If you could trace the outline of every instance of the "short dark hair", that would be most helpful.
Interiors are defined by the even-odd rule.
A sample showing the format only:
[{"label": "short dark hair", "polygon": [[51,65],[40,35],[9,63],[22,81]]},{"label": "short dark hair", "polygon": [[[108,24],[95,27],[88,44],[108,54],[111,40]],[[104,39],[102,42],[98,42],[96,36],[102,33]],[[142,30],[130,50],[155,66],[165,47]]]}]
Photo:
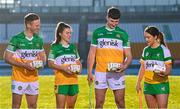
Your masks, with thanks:
[{"label": "short dark hair", "polygon": [[119,19],[121,17],[121,13],[120,10],[114,7],[110,7],[112,8],[109,8],[107,12],[107,16],[113,19]]},{"label": "short dark hair", "polygon": [[25,14],[24,21],[25,24],[30,23],[35,20],[37,20],[41,18],[35,13],[28,13],[26,16]]}]

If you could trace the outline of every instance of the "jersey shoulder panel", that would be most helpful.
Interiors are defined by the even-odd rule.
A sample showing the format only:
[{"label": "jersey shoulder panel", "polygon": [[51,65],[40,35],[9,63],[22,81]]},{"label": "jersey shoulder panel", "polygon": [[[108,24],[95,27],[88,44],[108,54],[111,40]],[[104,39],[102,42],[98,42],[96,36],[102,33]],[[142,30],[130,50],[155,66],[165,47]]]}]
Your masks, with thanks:
[{"label": "jersey shoulder panel", "polygon": [[116,27],[116,32],[121,35],[123,40],[128,41],[128,39],[129,37],[127,32],[119,27]]},{"label": "jersey shoulder panel", "polygon": [[21,32],[17,34],[13,36],[12,36],[11,40],[20,40],[24,38],[25,38],[25,36],[24,32]]},{"label": "jersey shoulder panel", "polygon": [[142,59],[145,60],[145,58],[144,58],[147,51],[147,50],[151,47],[148,46],[144,47],[142,54]]},{"label": "jersey shoulder panel", "polygon": [[98,28],[92,33],[97,34],[105,31],[105,26],[103,26]]},{"label": "jersey shoulder panel", "polygon": [[7,48],[8,51],[15,52],[18,48],[18,46],[21,40],[23,40],[25,37],[24,32],[21,32],[13,36],[12,37],[9,42]]}]

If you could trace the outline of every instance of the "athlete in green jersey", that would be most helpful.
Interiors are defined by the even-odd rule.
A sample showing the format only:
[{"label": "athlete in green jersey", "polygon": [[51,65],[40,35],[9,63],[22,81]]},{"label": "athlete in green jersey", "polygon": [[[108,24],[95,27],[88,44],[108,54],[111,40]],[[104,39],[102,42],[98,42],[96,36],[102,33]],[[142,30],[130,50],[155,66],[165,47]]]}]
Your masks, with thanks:
[{"label": "athlete in green jersey", "polygon": [[139,71],[137,84],[136,88],[137,92],[141,91],[141,81],[144,75],[144,92],[148,108],[167,108],[169,92],[169,86],[168,75],[170,74],[172,67],[172,58],[169,50],[164,42],[163,35],[156,27],[150,26],[146,28],[144,32],[145,39],[148,45],[148,46],[144,48],[141,60],[141,66]]},{"label": "athlete in green jersey", "polygon": [[37,62],[41,62],[42,66],[43,64],[43,60],[45,63],[46,59],[45,53],[43,47],[43,42],[42,38],[40,38],[38,34],[40,27],[40,19],[38,15],[34,13],[29,13],[24,17],[25,29],[24,31],[12,37],[4,54],[4,57],[5,61],[12,65],[12,108],[20,108],[23,93],[24,95],[25,93],[28,106],[28,108],[36,108],[37,106],[38,90],[39,86],[38,79],[38,71],[35,67],[33,63],[36,61]]},{"label": "athlete in green jersey", "polygon": [[[119,22],[121,14],[119,10],[120,9],[114,8],[116,7],[112,7],[108,9],[107,14],[107,18],[106,16],[107,21],[106,25],[97,29],[93,32],[93,36],[90,49],[89,51],[87,63],[88,63],[88,79],[89,84],[93,81],[95,81],[95,89],[96,100],[96,104],[95,108],[103,108],[103,106],[105,101],[105,97],[107,89],[110,88],[113,92],[117,108],[125,108],[125,98],[124,100],[125,92],[125,79],[124,72],[127,68],[131,62],[132,58],[131,50],[128,38],[128,34],[125,31],[118,27]],[[95,76],[95,80],[94,79],[92,72],[94,63],[96,63]],[[114,71],[109,70],[111,65],[116,66]]]},{"label": "athlete in green jersey", "polygon": [[51,47],[48,59],[48,63],[49,67],[53,68],[55,73],[55,88],[56,100],[56,104],[57,108],[66,108],[64,107],[70,108],[74,108],[77,97],[78,91],[79,93],[78,82],[78,78],[77,73],[80,73],[82,68],[81,62],[79,60],[80,57],[79,56],[75,45],[68,43],[70,42],[71,34],[71,28],[69,25],[62,22],[61,22],[57,24],[56,31],[55,41],[51,46]]}]

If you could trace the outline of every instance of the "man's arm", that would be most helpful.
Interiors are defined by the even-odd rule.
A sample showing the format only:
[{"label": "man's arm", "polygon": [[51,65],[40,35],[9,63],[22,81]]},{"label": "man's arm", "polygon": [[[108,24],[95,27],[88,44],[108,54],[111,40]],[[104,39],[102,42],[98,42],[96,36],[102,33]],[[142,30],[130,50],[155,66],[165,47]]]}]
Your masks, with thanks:
[{"label": "man's arm", "polygon": [[6,62],[14,66],[20,67],[24,68],[28,70],[34,70],[36,69],[29,64],[31,63],[27,63],[20,61],[16,61],[14,57],[13,59],[13,55],[15,55],[13,53],[6,50],[5,50],[3,58],[4,58],[5,62]]},{"label": "man's arm", "polygon": [[124,65],[126,68],[130,65],[132,61],[132,57],[131,48],[127,48],[125,49],[124,50],[124,51],[126,59],[124,63]]},{"label": "man's arm", "polygon": [[39,60],[42,60],[45,65],[46,61],[46,56],[45,51],[41,51],[43,52],[39,52],[37,56],[38,61]]},{"label": "man's arm", "polygon": [[131,48],[126,48],[124,49],[124,53],[125,59],[123,64],[122,64],[117,72],[123,72],[126,68],[127,70],[127,67],[131,64],[132,58]]},{"label": "man's arm", "polygon": [[89,83],[94,80],[93,79],[92,71],[95,60],[96,51],[96,47],[95,46],[91,46],[89,51],[87,63],[88,71],[88,81]]}]

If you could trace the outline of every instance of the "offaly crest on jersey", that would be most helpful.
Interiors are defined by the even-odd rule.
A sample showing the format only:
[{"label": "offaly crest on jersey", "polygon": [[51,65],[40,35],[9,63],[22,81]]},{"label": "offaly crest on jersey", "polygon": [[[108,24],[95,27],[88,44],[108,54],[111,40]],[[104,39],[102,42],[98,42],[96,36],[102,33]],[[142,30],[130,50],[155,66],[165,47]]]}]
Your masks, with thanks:
[{"label": "offaly crest on jersey", "polygon": [[122,36],[119,34],[117,34],[116,37],[119,38]]}]

